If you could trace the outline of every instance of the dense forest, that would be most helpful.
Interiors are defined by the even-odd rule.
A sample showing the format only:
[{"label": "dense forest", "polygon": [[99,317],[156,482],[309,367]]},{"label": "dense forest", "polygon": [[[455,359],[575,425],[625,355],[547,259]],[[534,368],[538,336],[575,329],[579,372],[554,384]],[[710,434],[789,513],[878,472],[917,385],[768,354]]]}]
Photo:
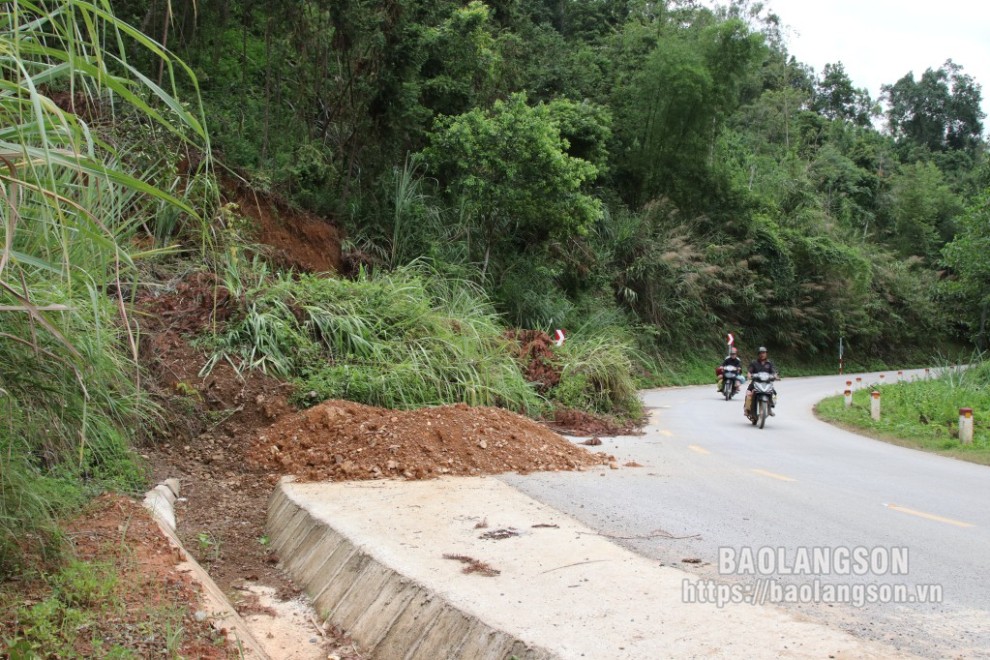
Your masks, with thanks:
[{"label": "dense forest", "polygon": [[[747,358],[759,343],[794,363],[831,368],[841,339],[851,367],[929,357],[949,344],[985,347],[990,296],[990,182],[980,84],[952,59],[890,82],[877,100],[850,81],[855,62],[834,63],[817,73],[788,54],[780,18],[758,3],[732,2],[715,11],[688,0],[471,0],[241,0],[37,0],[0,4],[0,222],[5,230],[0,272],[0,575],[12,570],[24,547],[46,548],[51,537],[26,535],[52,512],[108,488],[136,491],[144,484],[133,442],[163,427],[162,400],[149,397],[142,342],[155,308],[138,306],[197,268],[208,270],[212,308],[192,311],[213,321],[224,300],[228,317],[191,340],[215,364],[262,368],[310,396],[297,405],[340,397],[393,408],[463,402],[541,413],[557,405],[635,417],[636,380],[713,364],[731,332]],[[237,177],[258,192],[316,214],[344,230],[345,278],[286,272],[259,259],[250,224],[223,191]],[[505,347],[507,333],[567,328],[569,340],[556,355],[559,380],[535,386]],[[197,389],[181,381],[168,393],[194,406]]]},{"label": "dense forest", "polygon": [[988,172],[980,85],[952,60],[891,80],[878,100],[853,85],[847,72],[858,64],[837,62],[817,72],[790,56],[781,35],[785,19],[763,3],[736,0],[714,11],[692,1],[592,0],[573,1],[329,0],[239,2],[127,0],[113,3],[119,15],[176,51],[195,71],[220,162],[346,227],[351,256],[381,269],[423,259],[481,282],[511,325],[540,328],[618,325],[637,328],[651,351],[710,349],[732,331],[743,346],[760,343],[801,356],[834,355],[840,339],[857,359],[900,356],[947,339],[985,343],[987,303],[980,286]]}]

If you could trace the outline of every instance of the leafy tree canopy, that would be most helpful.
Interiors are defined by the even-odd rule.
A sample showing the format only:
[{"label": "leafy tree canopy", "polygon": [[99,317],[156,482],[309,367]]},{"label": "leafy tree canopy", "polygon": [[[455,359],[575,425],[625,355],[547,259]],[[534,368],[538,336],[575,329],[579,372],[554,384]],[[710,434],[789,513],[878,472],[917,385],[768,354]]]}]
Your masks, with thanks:
[{"label": "leafy tree canopy", "polygon": [[582,190],[585,184],[595,179],[599,170],[593,163],[568,154],[569,143],[561,136],[560,124],[553,114],[555,110],[563,115],[571,128],[601,135],[604,127],[594,127],[588,120],[592,117],[574,104],[560,100],[552,104],[528,105],[525,94],[515,94],[505,101],[496,101],[490,110],[475,109],[461,115],[439,119],[425,155],[430,168],[453,199],[459,200],[484,248],[484,262],[487,267],[492,251],[507,242],[525,245],[555,237],[584,234],[601,214],[601,202]]},{"label": "leafy tree canopy", "polygon": [[884,85],[882,89],[889,106],[886,115],[892,133],[900,140],[907,140],[935,151],[975,149],[981,143],[984,114],[981,109],[981,87],[955,63],[950,59],[937,69],[928,68],[919,80],[915,80],[913,73],[909,73],[892,85]]}]

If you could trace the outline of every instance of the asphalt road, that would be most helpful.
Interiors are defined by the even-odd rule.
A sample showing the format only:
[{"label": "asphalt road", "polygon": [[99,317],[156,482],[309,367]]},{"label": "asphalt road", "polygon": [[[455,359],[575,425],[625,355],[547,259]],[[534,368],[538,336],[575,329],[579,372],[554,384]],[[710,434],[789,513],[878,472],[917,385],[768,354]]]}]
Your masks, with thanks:
[{"label": "asphalt road", "polygon": [[[990,657],[990,468],[896,446],[840,430],[814,418],[811,407],[822,398],[841,393],[849,376],[786,378],[778,383],[778,411],[760,431],[743,416],[741,397],[726,403],[713,386],[649,390],[641,394],[652,418],[643,436],[604,439],[601,449],[617,456],[620,470],[504,476],[504,480],[529,495],[568,514],[643,555],[761,595],[761,602],[775,602],[801,615],[928,657]],[[872,598],[912,602],[849,603]],[[858,374],[865,384],[878,381],[878,374]],[[826,604],[814,602],[834,597],[842,602]],[[825,593],[826,586],[850,591]],[[896,372],[886,372],[886,380],[898,378]],[[801,558],[819,562],[809,568]],[[643,467],[624,467],[634,461]]]}]

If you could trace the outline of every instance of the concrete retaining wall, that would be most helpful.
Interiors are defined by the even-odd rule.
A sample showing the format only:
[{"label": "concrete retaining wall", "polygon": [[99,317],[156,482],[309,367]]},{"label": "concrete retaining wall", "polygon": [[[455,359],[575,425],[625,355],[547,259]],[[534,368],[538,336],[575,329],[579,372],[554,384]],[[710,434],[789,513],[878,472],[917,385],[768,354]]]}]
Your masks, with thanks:
[{"label": "concrete retaining wall", "polygon": [[322,521],[316,519],[279,485],[272,495],[267,514],[267,532],[282,566],[309,595],[319,614],[343,630],[375,658],[405,660],[451,658],[490,660],[558,657],[548,651],[529,646],[511,635],[493,628],[471,615],[456,608],[433,591],[401,575]]}]

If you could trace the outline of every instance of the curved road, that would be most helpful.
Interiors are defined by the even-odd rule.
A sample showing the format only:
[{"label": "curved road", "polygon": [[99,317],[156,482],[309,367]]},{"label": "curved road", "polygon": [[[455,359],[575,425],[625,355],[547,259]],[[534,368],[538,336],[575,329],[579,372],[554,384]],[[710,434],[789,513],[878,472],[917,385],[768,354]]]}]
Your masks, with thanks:
[{"label": "curved road", "polygon": [[[643,436],[604,439],[601,449],[615,455],[621,465],[633,461],[643,466],[613,470],[504,476],[504,480],[533,497],[571,515],[639,553],[726,584],[759,589],[766,596],[771,582],[778,589],[766,598],[807,616],[926,657],[990,657],[990,468],[883,443],[832,427],[814,418],[811,407],[824,397],[840,393],[853,375],[783,379],[776,414],[761,431],[743,418],[741,397],[726,403],[712,386],[649,390],[641,395],[652,416]],[[796,594],[805,598],[817,586],[864,589],[866,584],[883,585],[878,593],[883,599],[901,587],[907,591],[894,599],[915,601],[854,604],[783,603]],[[864,575],[853,575],[843,553],[851,553],[865,547],[878,562]],[[739,562],[754,558],[754,572],[733,571],[723,556]],[[907,574],[892,574],[881,565],[883,560],[906,562]],[[817,555],[819,573],[799,562]],[[859,374],[865,383],[877,382],[878,374]]]}]

